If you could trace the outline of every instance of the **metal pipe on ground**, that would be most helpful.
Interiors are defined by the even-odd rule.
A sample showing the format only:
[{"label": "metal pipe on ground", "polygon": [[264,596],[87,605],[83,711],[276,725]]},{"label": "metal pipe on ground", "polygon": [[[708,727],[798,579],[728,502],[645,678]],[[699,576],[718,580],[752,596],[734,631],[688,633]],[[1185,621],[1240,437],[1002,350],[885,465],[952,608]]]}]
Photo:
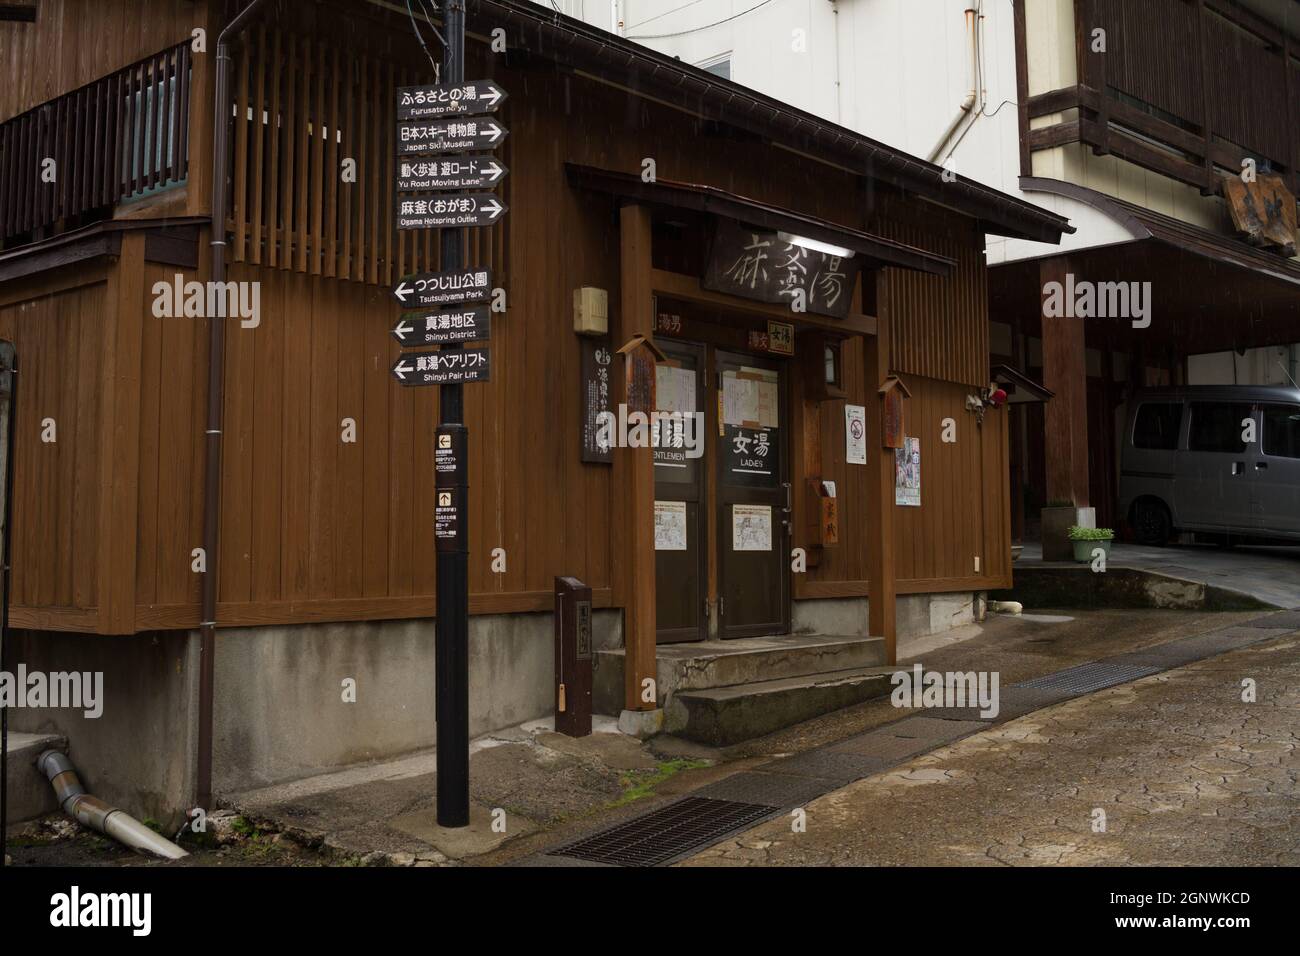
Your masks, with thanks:
[{"label": "metal pipe on ground", "polygon": [[165,859],[179,859],[189,855],[187,851],[153,831],[125,812],[109,805],[86,792],[73,765],[66,755],[56,750],[46,750],[36,761],[37,769],[47,777],[54,789],[60,805],[65,813],[80,823],[108,836],[137,852]]}]

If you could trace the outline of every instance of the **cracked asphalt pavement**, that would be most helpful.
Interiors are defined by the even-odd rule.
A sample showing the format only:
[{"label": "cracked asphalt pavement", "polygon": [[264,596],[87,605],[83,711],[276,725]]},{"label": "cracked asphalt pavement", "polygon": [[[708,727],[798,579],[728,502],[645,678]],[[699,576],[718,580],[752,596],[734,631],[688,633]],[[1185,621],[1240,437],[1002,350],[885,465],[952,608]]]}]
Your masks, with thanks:
[{"label": "cracked asphalt pavement", "polygon": [[[806,830],[796,833],[793,817],[780,817],[690,857],[683,866],[934,865],[1180,865],[1243,866],[1300,865],[1300,633],[1294,633],[1041,710],[920,756],[905,764],[824,795],[806,805]],[[1246,679],[1254,682],[1255,701],[1243,700]]]}]

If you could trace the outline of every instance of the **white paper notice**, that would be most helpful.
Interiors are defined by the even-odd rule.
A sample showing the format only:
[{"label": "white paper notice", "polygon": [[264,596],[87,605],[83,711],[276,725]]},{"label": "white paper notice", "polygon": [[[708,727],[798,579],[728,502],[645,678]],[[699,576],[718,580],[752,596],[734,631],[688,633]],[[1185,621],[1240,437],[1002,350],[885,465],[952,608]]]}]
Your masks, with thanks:
[{"label": "white paper notice", "polygon": [[695,370],[660,364],[656,366],[656,398],[657,410],[687,414],[695,413]]},{"label": "white paper notice", "polygon": [[686,503],[675,501],[655,501],[655,549],[661,551],[687,551],[687,528]]},{"label": "white paper notice", "polygon": [[772,551],[772,508],[768,506],[733,504],[733,551]]},{"label": "white paper notice", "polygon": [[846,463],[866,465],[866,451],[865,407],[860,405],[845,404],[846,441]]}]

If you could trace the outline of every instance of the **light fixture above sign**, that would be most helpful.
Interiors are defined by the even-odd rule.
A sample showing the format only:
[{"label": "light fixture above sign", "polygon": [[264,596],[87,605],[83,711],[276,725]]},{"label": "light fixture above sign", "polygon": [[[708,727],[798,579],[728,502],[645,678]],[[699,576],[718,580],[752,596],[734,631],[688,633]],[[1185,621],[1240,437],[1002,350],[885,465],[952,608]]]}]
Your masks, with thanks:
[{"label": "light fixture above sign", "polygon": [[777,235],[780,240],[829,255],[847,259],[853,258],[855,254],[852,250],[814,239],[785,232],[778,231]]}]

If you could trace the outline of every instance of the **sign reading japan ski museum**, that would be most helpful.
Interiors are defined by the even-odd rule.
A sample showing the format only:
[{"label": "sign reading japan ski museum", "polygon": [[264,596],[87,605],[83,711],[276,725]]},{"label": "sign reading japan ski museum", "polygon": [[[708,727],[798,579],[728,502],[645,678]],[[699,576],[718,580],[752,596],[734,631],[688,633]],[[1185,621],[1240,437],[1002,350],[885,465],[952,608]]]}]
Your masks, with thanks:
[{"label": "sign reading japan ski museum", "polygon": [[492,274],[490,270],[476,269],[467,269],[442,272],[419,273],[403,278],[392,290],[393,296],[403,308],[413,309],[472,302],[486,302],[492,294]]},{"label": "sign reading japan ski museum", "polygon": [[396,204],[397,229],[401,230],[473,227],[489,226],[495,223],[508,208],[492,193],[476,193],[471,194],[398,197]]},{"label": "sign reading japan ski museum", "polygon": [[399,122],[397,126],[398,151],[400,155],[440,152],[452,152],[464,150],[492,149],[500,145],[508,134],[506,128],[491,118],[461,118],[463,119]]},{"label": "sign reading japan ski museum", "polygon": [[489,350],[486,345],[468,348],[427,352],[403,353],[391,368],[392,375],[404,386],[419,386],[442,385],[489,381]]},{"label": "sign reading japan ski museum", "polygon": [[478,80],[455,85],[442,85],[401,87],[397,91],[397,119],[402,120],[494,112],[506,98],[506,92],[489,80]]}]

